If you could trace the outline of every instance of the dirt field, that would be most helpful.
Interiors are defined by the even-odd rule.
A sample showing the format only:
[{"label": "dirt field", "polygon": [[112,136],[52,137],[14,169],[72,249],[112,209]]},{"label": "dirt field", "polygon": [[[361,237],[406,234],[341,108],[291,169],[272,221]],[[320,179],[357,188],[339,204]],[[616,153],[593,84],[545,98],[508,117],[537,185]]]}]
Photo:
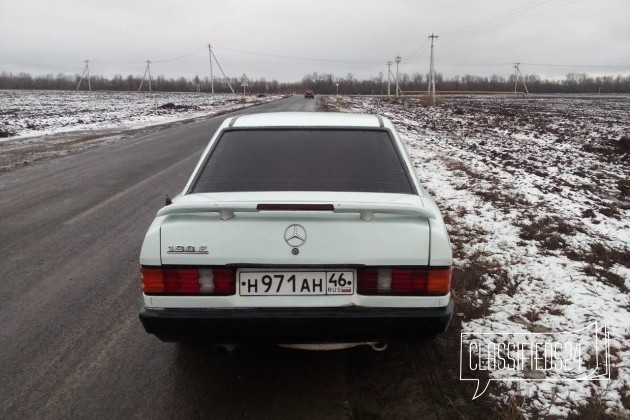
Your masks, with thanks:
[{"label": "dirt field", "polygon": [[[497,380],[493,399],[506,407],[516,407],[532,416],[562,416],[595,413],[617,416],[630,414],[630,332],[628,328],[630,275],[630,101],[627,97],[501,97],[459,97],[439,98],[437,106],[427,106],[428,102],[417,98],[348,97],[331,99],[328,108],[357,112],[378,113],[391,119],[407,143],[419,177],[445,213],[456,257],[453,290],[462,319],[461,331],[473,338],[496,331],[543,336],[549,340],[563,332],[572,332],[596,323],[606,326],[610,336],[608,358],[609,376],[603,381],[572,381],[578,371],[555,372],[540,370],[511,375],[525,381],[514,381],[499,372],[488,372]],[[605,355],[596,349],[584,355],[583,368]]]},{"label": "dirt field", "polygon": [[[353,363],[357,370],[349,373],[353,386],[348,411],[354,418],[383,418],[385,413],[397,418],[414,418],[423,396],[395,392],[402,382],[406,388],[434,383],[440,395],[431,396],[445,409],[435,415],[445,418],[483,418],[491,409],[495,416],[517,418],[522,412],[533,418],[560,416],[621,418],[630,415],[630,331],[627,326],[630,315],[630,102],[629,98],[540,97],[518,98],[458,97],[441,99],[439,105],[431,108],[418,98],[343,97],[324,100],[323,109],[375,113],[391,118],[407,144],[421,181],[438,203],[448,224],[455,255],[454,295],[458,306],[450,331],[431,346],[395,346],[383,358],[357,356]],[[549,372],[532,372],[544,375],[540,381],[512,382],[495,372],[488,393],[471,403],[474,384],[459,381],[460,334],[502,331],[547,334],[581,329],[594,321],[606,326],[610,334],[609,378],[601,381],[569,381],[572,371],[555,377]],[[9,171],[20,166],[121,140],[136,133],[130,129],[106,128],[36,137],[10,139],[0,142],[0,170]],[[413,360],[440,366],[439,370],[426,370],[413,365]],[[586,355],[597,362],[600,353]],[[156,127],[138,130],[160,130]]]}]

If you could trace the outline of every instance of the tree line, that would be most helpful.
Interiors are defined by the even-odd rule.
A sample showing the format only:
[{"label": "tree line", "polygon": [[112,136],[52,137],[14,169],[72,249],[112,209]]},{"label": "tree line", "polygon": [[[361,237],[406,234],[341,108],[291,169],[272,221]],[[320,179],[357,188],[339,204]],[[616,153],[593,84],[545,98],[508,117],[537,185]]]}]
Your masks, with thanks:
[{"label": "tree line", "polygon": [[[519,92],[524,92],[526,87],[529,93],[630,93],[630,75],[604,76],[593,77],[583,73],[568,73],[564,79],[555,80],[545,79],[537,75],[527,75],[519,76],[518,81],[515,74],[508,77],[497,75],[487,77],[468,75],[448,78],[439,73],[435,73],[436,91],[473,92],[513,92],[515,88]],[[391,76],[389,82],[382,72],[378,76],[367,80],[358,80],[349,72],[344,79],[330,74],[308,74],[303,77],[302,86],[309,86],[317,92],[325,94],[334,94],[338,92],[342,94],[388,94],[388,88],[391,94],[396,94],[396,81]],[[403,72],[399,77],[398,86],[403,93],[426,92],[428,88],[427,83],[429,76],[418,73],[408,74]]]},{"label": "tree line", "polygon": [[[525,90],[523,82],[530,93],[630,93],[630,76],[590,76],[584,73],[569,73],[562,79],[553,80],[544,79],[537,75],[523,75],[517,82],[515,74],[508,77],[497,75],[486,77],[470,75],[446,77],[437,72],[435,79],[437,91],[512,92],[516,89],[521,93]],[[263,79],[249,80],[246,89],[247,93],[258,94],[283,94],[311,89],[320,94],[379,94],[383,95],[388,93],[388,81],[381,71],[378,76],[361,80],[349,73],[342,77],[327,73],[314,72],[306,75],[298,82],[289,83]],[[33,76],[27,73],[19,73],[1,72],[0,77],[0,89],[59,90],[75,90],[79,84],[80,75],[68,75],[63,73]],[[168,78],[161,75],[151,79],[151,90],[162,92],[211,92],[212,86],[209,78],[196,76],[190,79],[184,77]],[[91,90],[138,91],[143,78],[136,75],[123,76],[118,74],[111,78],[95,75],[90,76]],[[403,93],[409,93],[426,91],[428,76],[420,73],[400,73],[398,82],[399,88]],[[241,81],[236,78],[214,80],[214,91],[218,93],[231,93],[230,85],[238,92],[242,92]],[[395,95],[396,81],[390,78],[389,85],[389,92]],[[87,80],[83,80],[79,90],[87,90],[88,86]],[[148,79],[143,82],[143,90],[149,90]]]}]

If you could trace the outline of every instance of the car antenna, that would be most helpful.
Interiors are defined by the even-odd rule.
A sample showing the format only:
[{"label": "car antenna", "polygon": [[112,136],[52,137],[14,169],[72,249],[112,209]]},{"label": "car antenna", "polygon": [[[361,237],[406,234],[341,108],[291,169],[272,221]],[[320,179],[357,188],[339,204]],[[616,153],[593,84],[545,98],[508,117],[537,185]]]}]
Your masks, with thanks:
[{"label": "car antenna", "polygon": [[168,194],[167,193],[165,200],[165,205],[167,206],[172,204],[172,200]]}]

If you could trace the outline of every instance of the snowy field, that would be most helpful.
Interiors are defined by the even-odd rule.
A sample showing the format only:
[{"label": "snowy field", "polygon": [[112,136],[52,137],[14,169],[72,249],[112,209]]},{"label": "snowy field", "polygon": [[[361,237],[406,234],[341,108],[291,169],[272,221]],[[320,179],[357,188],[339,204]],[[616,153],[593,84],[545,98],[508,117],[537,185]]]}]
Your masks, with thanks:
[{"label": "snowy field", "polygon": [[[425,107],[418,98],[395,98],[356,97],[332,100],[331,104],[342,110],[382,114],[392,120],[407,143],[419,177],[443,211],[453,242],[455,261],[453,293],[466,342],[478,338],[491,341],[494,336],[486,333],[520,333],[519,338],[554,340],[563,334],[586,328],[592,333],[594,321],[608,329],[610,380],[578,380],[577,368],[549,370],[528,366],[529,372],[490,371],[490,377],[521,379],[501,381],[495,389],[494,397],[535,417],[578,415],[606,410],[609,415],[627,418],[630,413],[630,162],[630,100],[626,98],[520,98],[458,97],[446,98],[440,106]],[[602,346],[598,354],[586,354],[592,366],[604,364]],[[504,340],[506,335],[497,335],[495,340]]]},{"label": "snowy field", "polygon": [[[559,371],[531,369],[517,372],[489,371],[491,377],[501,381],[492,385],[488,395],[535,418],[599,412],[604,409],[613,417],[630,416],[630,121],[630,100],[626,97],[611,98],[549,97],[516,98],[496,97],[447,97],[440,106],[426,108],[418,98],[341,97],[328,99],[329,107],[356,112],[378,113],[392,120],[405,140],[421,180],[441,208],[449,227],[455,258],[453,293],[457,303],[454,328],[460,325],[468,343],[478,338],[500,341],[506,337],[487,333],[513,333],[531,339],[555,340],[565,333],[587,328],[595,321],[609,330],[608,360],[602,360],[602,349],[593,354],[584,349],[591,364],[608,365],[610,380],[572,380],[579,377],[577,369]],[[271,96],[265,98],[183,93],[0,91],[0,171],[46,157],[58,155],[123,136],[127,130],[207,116],[279,98]]]},{"label": "snowy field", "polygon": [[157,130],[168,125],[211,116],[279,99],[281,96],[252,96],[198,93],[171,93],[84,91],[50,91],[0,90],[0,172],[9,170],[38,161],[122,141],[138,130]]},{"label": "snowy field", "polygon": [[237,95],[214,95],[203,93],[170,93],[86,91],[44,91],[0,90],[0,141],[9,138],[23,138],[84,130],[131,129],[172,122],[185,119],[207,116],[277,99],[278,96],[261,97]]}]

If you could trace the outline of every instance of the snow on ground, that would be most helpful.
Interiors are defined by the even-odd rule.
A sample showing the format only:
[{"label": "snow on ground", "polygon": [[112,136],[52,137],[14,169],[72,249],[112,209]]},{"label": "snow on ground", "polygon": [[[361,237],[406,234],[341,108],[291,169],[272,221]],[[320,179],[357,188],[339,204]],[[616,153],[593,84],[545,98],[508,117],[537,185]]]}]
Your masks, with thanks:
[{"label": "snow on ground", "polygon": [[38,161],[122,141],[132,135],[137,130],[158,130],[166,125],[183,123],[188,120],[208,117],[278,99],[282,96],[252,96],[197,93],[130,92],[82,91],[50,91],[0,90],[0,172],[9,170]]},{"label": "snow on ground", "polygon": [[194,93],[79,91],[44,91],[0,90],[0,141],[7,138],[22,138],[83,130],[130,129],[173,122],[179,120],[207,116],[277,99],[278,96],[257,97],[253,96]]},{"label": "snow on ground", "polygon": [[[526,98],[453,97],[436,107],[425,107],[418,98],[345,97],[337,99],[338,105],[353,111],[383,114],[392,120],[405,140],[421,180],[440,206],[449,226],[455,257],[453,288],[463,332],[474,334],[493,332],[548,334],[580,330],[596,320],[610,331],[611,381],[598,382],[569,381],[575,372],[563,372],[566,381],[505,382],[502,398],[513,397],[532,416],[562,416],[585,409],[577,405],[605,403],[611,413],[629,412],[630,402],[630,229],[630,104],[629,98],[530,97]],[[89,133],[109,133],[211,115],[278,98],[183,93],[0,91],[0,170],[48,156],[64,154],[59,143],[47,151],[45,145],[60,137],[73,148],[73,134],[82,139]],[[497,379],[506,378],[499,371],[490,373]],[[102,136],[93,142],[103,143]]]},{"label": "snow on ground", "polygon": [[[504,383],[502,399],[512,396],[532,416],[565,416],[572,412],[582,413],[603,401],[610,414],[630,413],[630,236],[630,101],[627,97],[609,98],[534,97],[524,98],[492,97],[451,97],[438,107],[425,107],[418,98],[352,97],[337,100],[337,105],[354,112],[378,113],[391,119],[406,142],[421,181],[438,203],[448,224],[454,248],[455,263],[453,290],[464,333],[475,333],[468,337],[482,337],[480,333],[512,332],[553,339],[554,333],[575,331],[587,327],[594,321],[607,326],[610,336],[611,381],[570,381],[577,376],[576,369],[555,373],[554,381],[534,380]],[[526,379],[551,377],[551,372],[539,371]],[[505,371],[490,372],[494,379],[506,378]]]}]

